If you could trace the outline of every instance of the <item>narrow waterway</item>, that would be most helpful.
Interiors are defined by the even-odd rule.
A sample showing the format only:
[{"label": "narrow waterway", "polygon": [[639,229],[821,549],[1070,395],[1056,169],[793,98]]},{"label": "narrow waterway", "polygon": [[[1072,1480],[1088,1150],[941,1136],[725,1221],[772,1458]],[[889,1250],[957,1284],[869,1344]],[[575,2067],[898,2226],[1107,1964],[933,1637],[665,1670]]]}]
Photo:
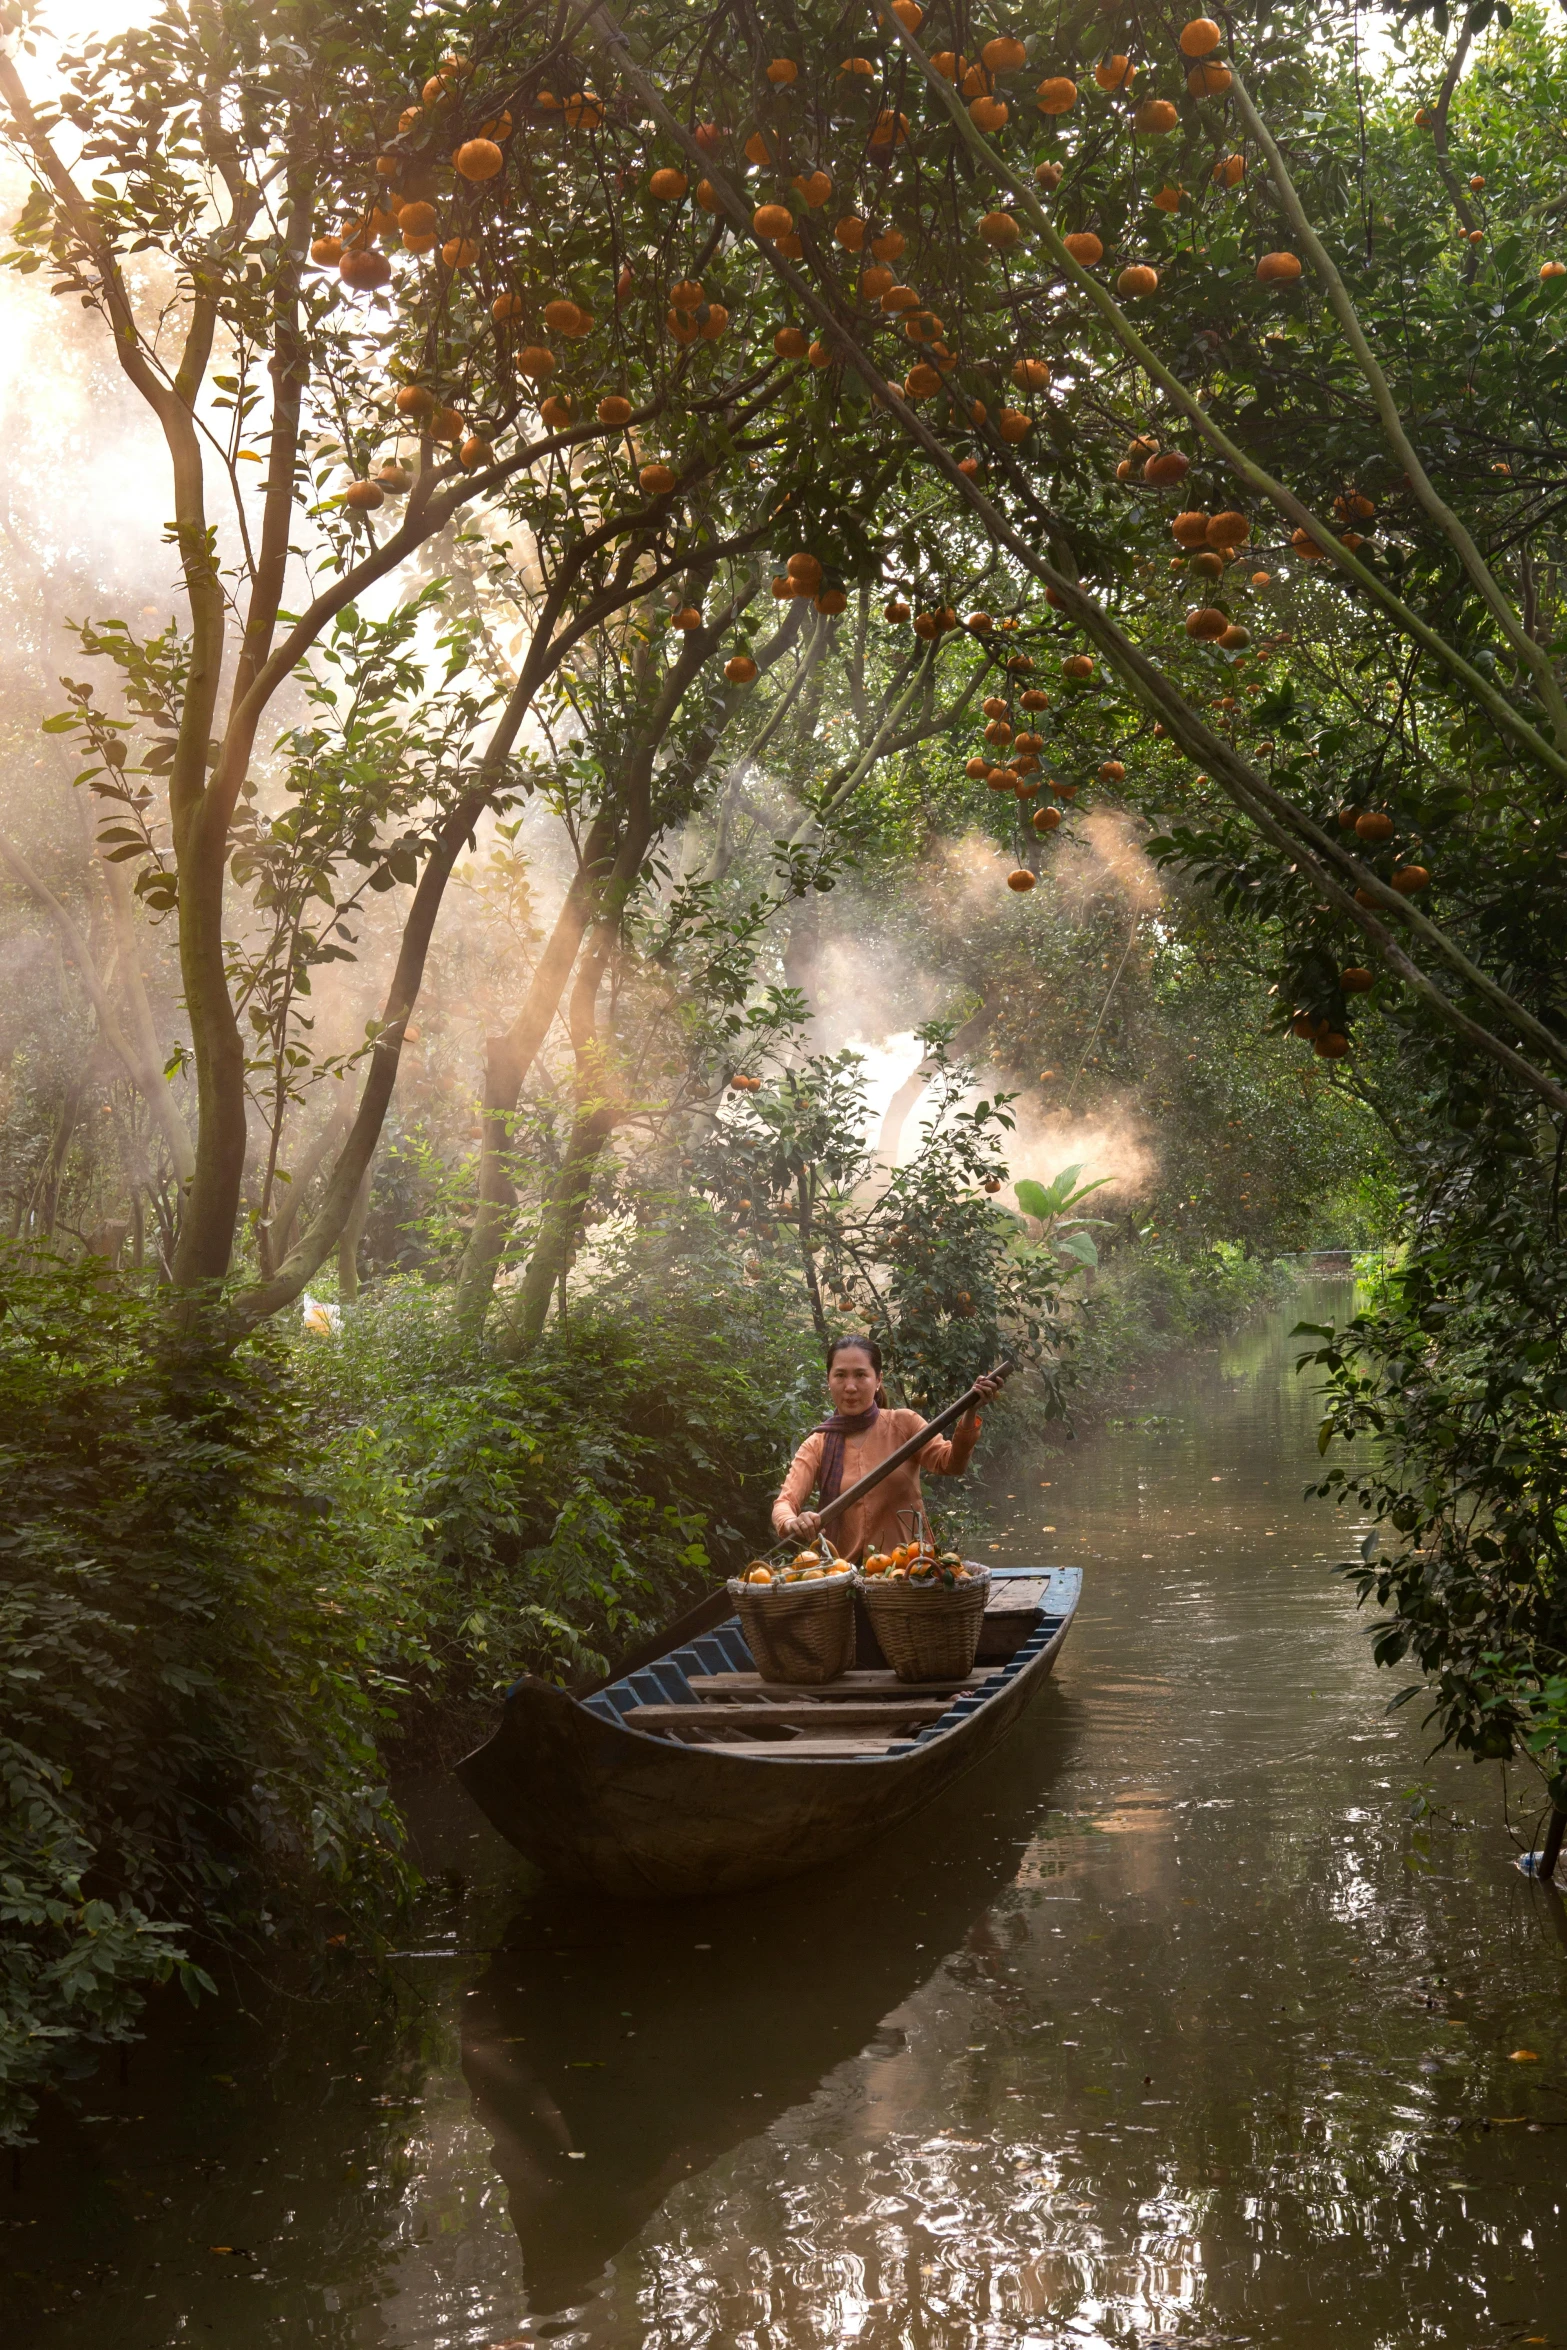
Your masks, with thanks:
[{"label": "narrow waterway", "polygon": [[500,2344],[827,2346],[1265,2345],[1272,2350],[1567,2342],[1567,2050],[1563,1905],[1512,1867],[1496,1774],[1428,1754],[1418,1704],[1391,1715],[1348,1589],[1330,1573],[1353,1531],[1300,1495],[1316,1461],[1311,1387],[1293,1373],[1292,1321],[1346,1310],[1348,1287],[1324,1284],[1228,1343],[1160,1369],[1116,1422],[1017,1471],[1003,1488],[998,1559],[1082,1564],[1086,1597],[1053,1685],[990,1766],[855,1862],[754,1898],[664,1911],[623,1910],[540,1885],[445,1791],[432,1791],[426,1842],[450,1878],[397,1971],[409,1990],[399,2006],[353,1967],[308,1996],[242,1982],[241,2006],[160,2022],[151,2042],[54,2110],[0,2210],[8,2341],[33,2350],[325,2344],[341,2350]]}]

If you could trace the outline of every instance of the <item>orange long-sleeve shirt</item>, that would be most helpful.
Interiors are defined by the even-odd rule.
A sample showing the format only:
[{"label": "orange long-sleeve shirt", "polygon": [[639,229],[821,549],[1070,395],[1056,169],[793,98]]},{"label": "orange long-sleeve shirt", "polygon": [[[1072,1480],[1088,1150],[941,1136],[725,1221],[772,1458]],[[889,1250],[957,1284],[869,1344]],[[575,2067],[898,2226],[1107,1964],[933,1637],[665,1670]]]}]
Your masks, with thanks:
[{"label": "orange long-sleeve shirt", "polygon": [[[971,1411],[958,1422],[950,1438],[939,1436],[895,1470],[871,1493],[832,1521],[827,1531],[838,1550],[855,1559],[913,1536],[913,1514],[921,1505],[920,1471],[926,1469],[937,1475],[959,1475],[968,1464],[980,1431],[979,1416]],[[841,1491],[848,1489],[926,1424],[913,1410],[883,1408],[869,1430],[845,1436]],[[808,1435],[795,1454],[772,1510],[774,1528],[782,1535],[787,1520],[805,1509],[818,1480],[824,1437],[819,1428]]]}]

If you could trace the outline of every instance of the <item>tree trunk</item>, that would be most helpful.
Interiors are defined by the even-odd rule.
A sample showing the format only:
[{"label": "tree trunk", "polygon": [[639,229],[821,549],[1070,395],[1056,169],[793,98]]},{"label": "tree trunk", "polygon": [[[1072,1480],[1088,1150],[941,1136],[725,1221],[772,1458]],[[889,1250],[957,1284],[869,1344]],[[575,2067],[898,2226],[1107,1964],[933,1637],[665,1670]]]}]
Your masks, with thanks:
[{"label": "tree trunk", "polygon": [[547,1190],[537,1239],[521,1287],[513,1319],[514,1335],[523,1347],[535,1343],[545,1327],[551,1295],[569,1267],[600,1158],[619,1117],[620,1095],[597,1032],[597,998],[618,929],[618,918],[599,923],[573,988],[569,1016],[575,1064],[575,1115],[566,1153]]},{"label": "tree trunk", "polygon": [[487,1040],[476,1216],[459,1272],[457,1306],[463,1317],[481,1321],[488,1307],[497,1270],[509,1235],[517,1199],[512,1171],[512,1131],[526,1078],[549,1032],[569,982],[584,935],[594,917],[599,889],[613,868],[614,810],[602,809],[585,840],[582,858],[516,1017],[505,1034]]},{"label": "tree trunk", "polygon": [[820,1289],[813,1250],[813,1222],[812,1218],[813,1188],[807,1168],[801,1162],[796,1168],[798,1205],[797,1218],[801,1244],[803,1268],[814,1322],[819,1337],[825,1345],[830,1334]]},{"label": "tree trunk", "polygon": [[[892,1095],[885,1111],[877,1148],[877,1157],[890,1168],[896,1166],[903,1130],[937,1068],[936,1060],[926,1057]],[[993,1009],[983,1004],[953,1032],[950,1049],[954,1056],[964,1058],[983,1041],[993,1019]]]},{"label": "tree trunk", "polygon": [[351,1303],[357,1300],[360,1287],[358,1252],[367,1218],[373,1180],[374,1160],[362,1178],[353,1206],[338,1243],[338,1293],[340,1302]]}]

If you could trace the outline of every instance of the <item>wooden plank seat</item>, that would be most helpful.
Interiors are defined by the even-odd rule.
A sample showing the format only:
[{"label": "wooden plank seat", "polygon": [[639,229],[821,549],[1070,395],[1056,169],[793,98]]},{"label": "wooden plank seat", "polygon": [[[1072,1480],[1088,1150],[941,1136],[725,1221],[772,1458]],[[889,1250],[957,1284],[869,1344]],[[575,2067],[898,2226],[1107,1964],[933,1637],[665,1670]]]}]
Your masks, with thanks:
[{"label": "wooden plank seat", "polygon": [[879,1700],[942,1695],[950,1699],[979,1687],[990,1675],[980,1671],[964,1677],[917,1683],[900,1682],[890,1668],[857,1669],[826,1683],[804,1685],[766,1681],[758,1672],[724,1671],[701,1675],[687,1671],[686,1679],[694,1698],[708,1703],[747,1698],[778,1698],[794,1702],[810,1700],[834,1701],[842,1698]]},{"label": "wooden plank seat", "polygon": [[880,1728],[892,1723],[935,1721],[948,1711],[952,1700],[945,1696],[887,1699],[761,1703],[704,1701],[687,1704],[643,1704],[628,1710],[621,1716],[626,1727],[658,1734],[694,1727],[772,1731],[787,1728],[842,1731]]}]

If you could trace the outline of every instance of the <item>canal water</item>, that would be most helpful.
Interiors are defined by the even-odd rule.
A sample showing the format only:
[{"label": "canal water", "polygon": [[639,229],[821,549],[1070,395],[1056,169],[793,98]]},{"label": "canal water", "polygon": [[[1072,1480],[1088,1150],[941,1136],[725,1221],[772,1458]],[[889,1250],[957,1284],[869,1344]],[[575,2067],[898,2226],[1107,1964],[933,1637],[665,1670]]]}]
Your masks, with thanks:
[{"label": "canal water", "polygon": [[1518,1875],[1497,1773],[1429,1755],[1418,1703],[1389,1715],[1397,1678],[1374,1671],[1350,1591],[1330,1572],[1353,1533],[1301,1491],[1315,1464],[1316,1408],[1288,1329],[1348,1308],[1348,1286],[1323,1284],[1228,1342],[1159,1369],[1111,1424],[1019,1468],[998,1490],[997,1559],[1082,1564],[1085,1599],[1052,1687],[985,1770],[854,1862],[755,1897],[658,1911],[622,1909],[541,1885],[443,1788],[420,1823],[437,1886],[390,1995],[344,1952],[338,1981],[290,1990],[241,1976],[224,2007],[159,2018],[149,2043],[53,2108],[0,2211],[6,2341],[30,2350],[515,2345],[979,2350],[979,2346],[1259,2345],[1276,2350],[1566,2342],[1567,1924],[1559,1899]]}]

